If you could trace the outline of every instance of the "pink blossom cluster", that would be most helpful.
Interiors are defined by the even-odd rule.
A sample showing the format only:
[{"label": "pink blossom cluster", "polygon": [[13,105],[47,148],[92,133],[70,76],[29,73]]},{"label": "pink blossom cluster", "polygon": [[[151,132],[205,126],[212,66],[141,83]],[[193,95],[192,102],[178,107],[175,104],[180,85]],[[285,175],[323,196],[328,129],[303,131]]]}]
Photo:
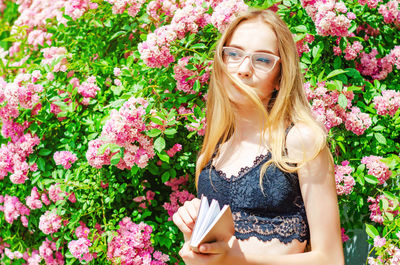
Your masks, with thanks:
[{"label": "pink blossom cluster", "polygon": [[[29,254],[26,250],[23,255],[24,260],[26,261],[28,265],[40,265],[42,260],[42,257],[40,255],[38,250],[32,250],[32,252],[29,256]],[[48,263],[46,264],[50,264],[52,263]],[[60,262],[59,264],[61,264]]]},{"label": "pink blossom cluster", "polygon": [[383,16],[385,23],[394,23],[398,28],[400,25],[400,18],[399,1],[397,0],[392,0],[384,4],[380,5],[378,11]]},{"label": "pink blossom cluster", "polygon": [[90,98],[94,98],[100,89],[97,85],[96,82],[96,77],[94,76],[90,76],[88,79],[81,84],[79,86],[79,80],[78,83],[78,93],[82,95],[86,101],[83,102],[85,102]]},{"label": "pink blossom cluster", "polygon": [[350,239],[348,235],[346,234],[345,233],[345,229],[343,228],[341,228],[341,234],[342,242],[345,242],[349,240]]},{"label": "pink blossom cluster", "polygon": [[55,183],[57,184],[52,184],[49,188],[48,194],[51,201],[56,202],[64,199],[64,196],[68,198],[70,202],[74,203],[76,202],[76,198],[74,193],[73,192],[69,193],[61,191],[60,183]]},{"label": "pink blossom cluster", "polygon": [[358,35],[362,35],[359,33],[362,31],[364,31],[364,40],[368,40],[370,37],[371,36],[378,36],[380,34],[380,30],[378,29],[372,28],[369,24],[365,24],[363,25],[359,25],[356,30],[356,32]]},{"label": "pink blossom cluster", "polygon": [[[347,43],[347,45],[344,51],[345,55],[344,58],[347,60],[352,60],[356,59],[363,49],[363,48],[362,44],[358,41],[355,41],[353,44]],[[340,52],[339,54],[341,53],[341,51],[339,47],[335,47],[338,48]],[[339,55],[338,54],[335,53],[335,55]]]},{"label": "pink blossom cluster", "polygon": [[374,239],[374,247],[383,247],[386,243],[386,238],[384,237],[376,236]]},{"label": "pink blossom cluster", "polygon": [[12,120],[8,119],[0,119],[2,120],[2,124],[1,133],[2,134],[4,138],[6,138],[10,137],[12,142],[14,142],[18,140],[23,135],[25,130],[29,127],[30,123],[26,121],[22,124],[17,123]]},{"label": "pink blossom cluster", "polygon": [[129,217],[124,217],[119,223],[120,228],[116,231],[117,235],[108,244],[107,259],[111,261],[114,264],[138,265],[145,264],[163,265],[170,260],[168,256],[158,251],[154,251],[150,239],[151,239],[152,227],[142,222],[138,224],[133,223]]},{"label": "pink blossom cluster", "polygon": [[392,90],[386,90],[382,91],[382,96],[376,96],[373,100],[375,106],[374,106],[377,111],[378,115],[385,115],[389,114],[392,118],[394,116],[397,111],[400,107],[400,92],[399,92]]},{"label": "pink blossom cluster", "polygon": [[127,12],[130,16],[135,17],[138,12],[140,11],[141,7],[145,1],[146,0],[105,0],[109,3],[113,5],[112,10],[113,14],[122,14],[126,9],[127,11]]},{"label": "pink blossom cluster", "polygon": [[[400,249],[395,245],[391,243],[389,243],[384,250],[383,254],[377,256],[376,258],[372,257],[368,257],[368,264],[371,265],[385,265],[387,264],[392,265],[396,265],[400,264]],[[376,244],[378,245],[382,244],[384,238],[380,238],[378,243]],[[375,244],[375,239],[374,241],[374,246]],[[386,245],[386,241],[385,244],[383,245]]]},{"label": "pink blossom cluster", "polygon": [[210,21],[210,15],[206,13],[208,9],[209,5],[208,1],[202,0],[187,0],[183,2],[183,6],[175,11],[174,15],[171,22],[171,26],[176,33],[178,38],[181,39],[185,37],[186,33],[190,32],[192,34],[196,34],[200,28],[202,28],[207,25]]},{"label": "pink blossom cluster", "polygon": [[322,36],[348,36],[350,35],[349,31],[348,31],[351,25],[351,21],[356,18],[355,17],[354,13],[347,11],[347,7],[343,2],[339,2],[332,0],[314,0],[310,1],[306,0],[301,0],[302,4],[306,11],[310,16],[314,22],[316,27],[317,33]]},{"label": "pink blossom cluster", "polygon": [[176,153],[182,150],[182,145],[177,143],[172,147],[172,148],[166,151],[169,157],[173,157]]},{"label": "pink blossom cluster", "polygon": [[360,58],[360,63],[356,67],[360,72],[363,75],[371,76],[374,79],[382,80],[386,78],[388,74],[393,71],[393,66],[395,65],[397,69],[400,69],[400,46],[395,46],[390,53],[382,58],[375,58],[378,54],[377,49],[373,48],[369,54],[362,52]]},{"label": "pink blossom cluster", "polygon": [[[65,264],[64,259],[64,258],[61,252],[57,250],[56,243],[46,238],[45,240],[39,248],[39,253],[45,262],[45,264],[52,264],[63,265]],[[38,259],[38,257],[35,258]]]},{"label": "pink blossom cluster", "polygon": [[53,158],[57,166],[58,165],[62,165],[65,169],[69,169],[72,165],[71,164],[75,162],[77,160],[77,156],[73,153],[69,151],[58,151],[54,153]]},{"label": "pink blossom cluster", "polygon": [[19,26],[28,26],[28,31],[36,27],[40,28],[44,28],[46,24],[46,19],[56,18],[58,22],[66,25],[67,20],[63,16],[61,9],[65,7],[65,0],[32,0],[30,1],[17,1],[18,5],[19,3],[18,11],[20,15],[14,23],[14,25]]},{"label": "pink blossom cluster", "polygon": [[[210,61],[207,66],[197,65],[194,66],[198,69],[195,71],[190,70],[185,67],[189,64],[190,57],[184,57],[179,60],[177,64],[174,68],[174,77],[177,82],[177,87],[176,85],[177,90],[182,91],[189,94],[195,94],[199,92],[193,90],[193,86],[196,81],[199,80],[200,84],[203,85],[208,81],[210,74]],[[200,75],[200,73],[204,68],[205,74]]]},{"label": "pink blossom cluster", "polygon": [[362,135],[365,131],[367,129],[371,126],[372,122],[371,117],[366,113],[362,113],[360,109],[357,107],[352,107],[350,112],[346,113],[346,115],[345,128],[350,131],[357,135]]},{"label": "pink blossom cluster", "polygon": [[5,196],[0,195],[0,211],[4,211],[4,215],[5,221],[11,224],[20,217],[21,218],[21,222],[23,226],[28,227],[28,221],[27,216],[31,215],[30,214],[30,210],[26,206],[22,204],[18,198],[14,196],[10,196],[6,194]]},{"label": "pink blossom cluster", "polygon": [[364,5],[367,4],[367,5],[370,9],[374,9],[378,7],[379,2],[382,2],[382,0],[358,0],[358,2],[360,5]]},{"label": "pink blossom cluster", "polygon": [[147,66],[154,68],[168,67],[170,63],[171,63],[175,60],[173,56],[170,52],[170,46],[173,41],[176,40],[177,36],[171,25],[168,25],[157,28],[153,33],[148,34],[145,42],[139,43],[138,48],[139,53],[141,54],[141,58]]},{"label": "pink blossom cluster", "polygon": [[[0,116],[2,120],[8,120],[11,118],[15,118],[19,116],[19,107],[26,109],[33,109],[39,102],[40,98],[39,93],[43,91],[43,86],[39,84],[33,84],[32,79],[36,81],[35,77],[30,74],[18,74],[13,82],[9,83],[5,82],[4,79],[0,78],[0,103],[4,104],[4,106],[0,108]],[[39,72],[34,72],[37,77],[37,73]]]},{"label": "pink blossom cluster", "polygon": [[[193,115],[192,117],[195,121],[188,123],[185,124],[186,129],[191,132],[196,131],[198,135],[202,136],[205,134],[206,124],[206,119],[205,117],[201,118],[197,118]],[[192,107],[192,109],[186,109],[186,108],[182,106],[178,109],[178,113],[180,114],[193,114],[193,109],[194,111],[195,106]],[[185,115],[185,119],[188,120],[188,117]]]},{"label": "pink blossom cluster", "polygon": [[313,42],[315,38],[314,36],[310,34],[306,34],[306,36],[300,40],[296,42],[297,51],[300,58],[304,52],[306,53],[310,52],[310,48],[309,48],[308,44]]},{"label": "pink blossom cluster", "polygon": [[180,190],[188,181],[188,175],[184,175],[186,176],[180,176],[182,177],[172,179],[164,183],[166,186],[170,186],[172,190],[172,192],[170,195],[170,202],[167,202],[163,204],[163,208],[167,211],[169,216],[170,216],[168,220],[172,220],[172,218],[173,214],[177,211],[179,207],[183,205],[185,201],[192,200],[195,196],[187,191],[188,190]]},{"label": "pink blossom cluster", "polygon": [[42,202],[40,199],[40,195],[38,191],[37,187],[33,187],[31,191],[31,195],[26,197],[25,200],[26,200],[26,204],[30,209],[35,210],[33,209],[38,209],[42,208]]},{"label": "pink blossom cluster", "polygon": [[389,179],[392,174],[388,167],[385,163],[381,162],[382,157],[378,156],[370,155],[372,156],[366,156],[362,158],[361,163],[366,165],[366,166],[368,170],[368,174],[374,176],[378,179],[380,185],[384,184],[385,183],[387,179]]},{"label": "pink blossom cluster", "polygon": [[[384,219],[383,215],[386,213],[390,213],[394,216],[398,215],[398,210],[395,210],[395,205],[393,201],[388,199],[383,195],[379,195],[375,198],[371,197],[368,197],[367,202],[371,203],[370,204],[369,206],[370,214],[370,219],[375,222],[381,224],[383,223]],[[381,201],[385,199],[388,203],[388,207],[384,212],[380,207],[380,201]]]},{"label": "pink blossom cluster", "polygon": [[14,251],[14,252],[9,249],[10,248],[5,248],[4,250],[4,254],[11,260],[12,260],[16,259],[14,260],[21,259],[23,256],[23,254],[18,251]]},{"label": "pink blossom cluster", "polygon": [[156,23],[157,26],[160,20],[160,16],[163,14],[168,17],[172,18],[173,17],[175,12],[178,8],[178,6],[176,2],[176,0],[154,0],[149,2],[146,8],[146,12]]},{"label": "pink blossom cluster", "polygon": [[65,3],[65,14],[69,16],[74,20],[78,19],[79,18],[89,9],[97,9],[98,5],[97,3],[93,3],[88,0],[71,0],[66,2]]},{"label": "pink blossom cluster", "polygon": [[[42,63],[51,66],[54,61],[59,60],[61,60],[56,64],[55,64],[53,69],[51,70],[54,72],[66,72],[67,70],[67,64],[68,62],[66,57],[67,55],[67,51],[65,47],[48,47],[50,48],[45,48],[41,50],[43,54],[44,60],[43,58]],[[64,58],[60,59],[58,59],[62,57]]]},{"label": "pink blossom cluster", "polygon": [[81,237],[77,240],[73,240],[68,243],[68,248],[73,256],[78,259],[82,262],[84,259],[84,261],[88,262],[92,261],[94,257],[92,253],[90,253],[89,248],[92,244],[89,239],[82,237]]},{"label": "pink blossom cluster", "polygon": [[337,194],[340,195],[347,195],[351,193],[355,184],[355,181],[351,174],[353,170],[349,165],[349,160],[348,162],[347,160],[342,162],[340,166],[339,165],[335,165],[335,177]]},{"label": "pink blossom cluster", "polygon": [[52,39],[53,34],[48,32],[44,29],[36,29],[29,32],[27,41],[28,43],[29,44],[33,46],[33,50],[38,50],[38,46],[44,46],[45,43],[50,46],[52,42],[51,37]]},{"label": "pink blossom cluster", "polygon": [[55,210],[51,211],[47,211],[40,217],[39,224],[39,229],[45,234],[50,234],[54,233],[58,231],[62,224],[62,220],[60,216],[56,214]]},{"label": "pink blossom cluster", "polygon": [[[318,121],[324,124],[327,130],[344,123],[347,130],[349,130],[358,135],[362,134],[371,124],[371,119],[368,114],[359,112],[361,111],[356,107],[352,107],[351,101],[353,100],[354,96],[353,91],[348,91],[345,86],[341,92],[335,90],[330,92],[326,87],[326,82],[318,82],[315,88],[311,88],[311,83],[305,82],[304,87],[308,100],[312,100],[312,106],[311,106],[313,113]],[[343,94],[347,100],[347,106],[343,109],[338,103],[340,94]]]},{"label": "pink blossom cluster", "polygon": [[[151,205],[151,201],[154,200],[155,194],[153,191],[149,190],[148,189],[145,196],[139,196],[134,198],[133,201],[138,202],[140,203],[138,207],[144,209],[148,208],[147,207],[146,203],[147,201],[148,205]],[[139,209],[139,213],[141,210],[142,209]]]},{"label": "pink blossom cluster", "polygon": [[[119,111],[115,110],[111,111],[110,119],[106,123],[103,128],[100,138],[90,141],[86,157],[90,165],[96,168],[100,168],[104,165],[109,165],[111,161],[112,156],[118,152],[121,147],[124,149],[123,157],[116,166],[121,169],[131,169],[134,165],[144,168],[150,159],[155,155],[152,140],[143,134],[146,129],[146,125],[144,121],[144,117],[146,113],[146,109],[148,102],[142,98],[131,97],[120,109]],[[108,147],[102,154],[98,152],[99,148],[104,145],[116,146],[119,150],[113,151]]]},{"label": "pink blossom cluster", "polygon": [[211,16],[211,24],[215,26],[220,32],[223,32],[234,18],[239,14],[248,10],[248,5],[243,2],[245,1],[241,0],[224,0],[221,2],[215,7],[213,12]]},{"label": "pink blossom cluster", "polygon": [[23,184],[28,177],[29,170],[34,171],[38,170],[36,164],[29,166],[26,160],[29,155],[33,153],[33,148],[41,142],[37,136],[33,136],[29,133],[27,133],[14,142],[9,142],[7,145],[3,144],[0,148],[0,180],[4,178],[8,173],[12,173],[10,176],[10,180],[15,184]]}]

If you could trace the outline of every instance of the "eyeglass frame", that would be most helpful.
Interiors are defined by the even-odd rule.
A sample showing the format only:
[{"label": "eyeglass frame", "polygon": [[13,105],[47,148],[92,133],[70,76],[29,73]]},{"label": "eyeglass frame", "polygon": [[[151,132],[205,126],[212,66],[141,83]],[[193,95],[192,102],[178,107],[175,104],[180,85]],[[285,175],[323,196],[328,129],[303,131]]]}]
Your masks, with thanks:
[{"label": "eyeglass frame", "polygon": [[[270,53],[264,52],[246,52],[243,50],[235,47],[225,46],[223,47],[222,48],[222,56],[224,59],[224,51],[226,48],[233,49],[237,50],[243,53],[244,53],[244,55],[241,61],[237,63],[237,67],[239,67],[247,57],[249,57],[251,65],[254,70],[257,70],[266,74],[273,70],[278,62],[279,62],[281,58],[278,56]],[[252,56],[256,55],[254,54],[266,54],[273,57],[274,59],[274,65],[267,71],[263,71],[253,65],[253,61]],[[227,65],[229,63],[225,62],[223,62]]]}]

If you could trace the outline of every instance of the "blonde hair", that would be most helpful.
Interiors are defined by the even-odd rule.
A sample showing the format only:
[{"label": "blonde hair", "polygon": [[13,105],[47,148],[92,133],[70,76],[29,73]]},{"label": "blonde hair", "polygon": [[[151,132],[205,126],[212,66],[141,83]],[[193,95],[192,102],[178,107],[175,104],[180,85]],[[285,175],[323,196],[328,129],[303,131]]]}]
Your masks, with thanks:
[{"label": "blonde hair", "polygon": [[[260,184],[262,188],[262,177],[267,169],[272,163],[285,172],[295,172],[307,161],[294,161],[288,158],[286,151],[286,129],[292,123],[297,123],[301,122],[317,133],[316,150],[314,157],[326,146],[326,133],[320,124],[316,122],[312,115],[311,110],[303,89],[303,83],[296,46],[291,33],[287,26],[279,16],[270,10],[250,10],[235,19],[223,33],[217,45],[214,57],[214,63],[208,91],[206,107],[207,107],[206,115],[207,125],[204,140],[196,166],[195,184],[197,189],[198,178],[201,171],[213,157],[216,148],[230,138],[235,130],[235,110],[224,87],[224,78],[228,79],[230,83],[239,89],[253,102],[264,116],[262,135],[268,132],[268,148],[271,154],[271,159],[263,165],[260,176]],[[269,106],[265,107],[253,89],[237,81],[227,70],[222,58],[222,50],[240,23],[254,19],[258,19],[270,26],[276,35],[278,48],[281,60],[279,90],[276,98],[270,101]]]}]

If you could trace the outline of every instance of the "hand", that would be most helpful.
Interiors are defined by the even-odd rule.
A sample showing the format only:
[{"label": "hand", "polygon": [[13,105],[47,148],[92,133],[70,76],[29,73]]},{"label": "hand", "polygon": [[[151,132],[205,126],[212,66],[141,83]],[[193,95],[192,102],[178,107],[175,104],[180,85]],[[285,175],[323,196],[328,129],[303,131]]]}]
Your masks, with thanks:
[{"label": "hand", "polygon": [[204,243],[199,246],[199,251],[202,253],[197,253],[192,251],[189,246],[190,242],[186,241],[183,246],[179,253],[186,265],[203,265],[220,264],[224,264],[223,260],[230,249],[228,243],[224,241],[220,241],[211,243]]},{"label": "hand", "polygon": [[177,212],[173,215],[172,219],[175,224],[181,231],[183,233],[185,242],[189,240],[191,236],[197,217],[200,206],[200,199],[196,198],[194,198],[194,199],[190,201],[186,201],[183,206],[180,207]]}]

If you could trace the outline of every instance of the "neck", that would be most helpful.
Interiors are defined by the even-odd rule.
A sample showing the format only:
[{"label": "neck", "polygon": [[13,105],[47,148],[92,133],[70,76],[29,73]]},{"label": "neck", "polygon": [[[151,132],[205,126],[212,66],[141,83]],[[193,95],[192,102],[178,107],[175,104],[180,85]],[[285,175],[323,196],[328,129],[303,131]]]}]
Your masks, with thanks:
[{"label": "neck", "polygon": [[236,112],[235,131],[232,136],[232,141],[235,142],[243,142],[243,141],[256,143],[257,142],[261,144],[260,140],[261,140],[262,133],[263,127],[265,120],[263,113],[256,107],[244,106],[236,105]]}]

